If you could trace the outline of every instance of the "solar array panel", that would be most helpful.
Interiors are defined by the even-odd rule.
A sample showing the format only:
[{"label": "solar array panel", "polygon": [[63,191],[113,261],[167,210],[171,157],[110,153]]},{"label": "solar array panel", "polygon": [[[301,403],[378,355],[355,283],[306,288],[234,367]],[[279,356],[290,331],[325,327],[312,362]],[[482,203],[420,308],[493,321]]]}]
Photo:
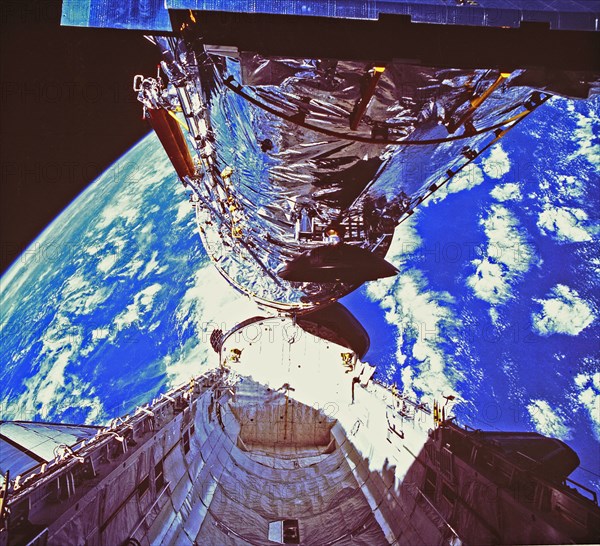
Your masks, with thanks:
[{"label": "solar array panel", "polygon": [[600,31],[600,1],[594,0],[366,0],[299,1],[295,0],[90,0],[86,3],[79,0],[63,0],[62,25],[74,26],[133,29],[159,32],[172,30],[168,10],[190,10],[272,14],[302,16],[315,16],[375,20],[384,14],[408,16],[416,23],[518,28],[522,22],[548,23],[551,29],[562,30]]}]

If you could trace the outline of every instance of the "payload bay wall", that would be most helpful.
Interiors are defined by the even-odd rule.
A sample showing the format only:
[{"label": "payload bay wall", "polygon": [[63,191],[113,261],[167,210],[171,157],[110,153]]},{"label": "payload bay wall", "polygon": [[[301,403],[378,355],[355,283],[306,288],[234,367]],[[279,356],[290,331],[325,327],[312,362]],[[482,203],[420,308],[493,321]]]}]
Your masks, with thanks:
[{"label": "payload bay wall", "polygon": [[[11,490],[7,529],[0,533],[0,544],[67,545],[85,544],[178,545],[270,545],[283,542],[309,545],[460,544],[593,542],[599,520],[598,506],[552,478],[542,479],[524,453],[517,464],[482,433],[468,431],[446,421],[427,433],[423,429],[435,425],[428,407],[411,402],[373,382],[357,388],[355,403],[340,408],[334,419],[324,408],[316,409],[290,397],[290,389],[277,390],[231,371],[198,379],[121,422],[51,468],[38,470],[25,477],[20,488]],[[509,436],[526,445],[518,433]]]}]

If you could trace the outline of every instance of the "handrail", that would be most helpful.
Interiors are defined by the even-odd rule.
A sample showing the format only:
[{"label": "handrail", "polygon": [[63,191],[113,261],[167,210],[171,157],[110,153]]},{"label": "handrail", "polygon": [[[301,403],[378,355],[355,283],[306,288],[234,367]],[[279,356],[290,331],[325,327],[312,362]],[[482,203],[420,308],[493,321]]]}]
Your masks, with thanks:
[{"label": "handrail", "polygon": [[596,492],[583,485],[578,482],[567,477],[565,479],[565,485],[567,485],[567,481],[568,482],[576,486],[576,488],[580,488],[587,492],[591,494],[592,498],[588,499],[592,501],[597,505],[598,505],[598,498]]},{"label": "handrail", "polygon": [[[43,529],[40,532],[30,540],[25,546],[35,546],[43,544],[47,544],[46,543],[48,536],[48,527],[47,527]],[[41,539],[46,539],[42,542],[38,541]]]},{"label": "handrail", "polygon": [[427,145],[434,145],[467,139],[503,128],[508,124],[518,120],[532,112],[537,105],[531,110],[526,107],[525,111],[517,115],[487,127],[459,135],[448,136],[444,138],[417,140],[404,140],[381,138],[365,137],[328,129],[304,121],[300,111],[295,114],[287,114],[255,98],[244,91],[243,86],[236,82],[232,75],[223,80],[223,84],[229,89],[248,102],[279,118],[307,129],[332,137],[339,139],[371,144],[402,146]]},{"label": "handrail", "polygon": [[130,534],[130,537],[134,537],[136,533],[145,521],[169,487],[171,482],[166,482],[162,489],[153,503],[148,509],[134,529]]},{"label": "handrail", "polygon": [[[150,418],[146,412],[141,411],[133,414],[124,416],[119,423],[115,423],[113,418],[113,426],[99,427],[96,436],[89,439],[87,443],[78,442],[74,456],[70,454],[62,458],[56,458],[48,462],[40,463],[30,468],[10,482],[9,489],[20,495],[39,477],[48,476],[59,469],[66,470],[71,467],[74,463],[81,464],[81,459],[114,440],[119,431],[124,431],[138,426],[141,422]],[[184,395],[189,392],[190,383],[189,381],[162,394],[159,399],[148,405],[156,413],[173,404]],[[210,370],[192,379],[194,385],[214,374],[218,370]],[[15,487],[18,479],[19,486]]]},{"label": "handrail", "polygon": [[535,464],[535,465],[539,465],[540,463],[541,462],[524,453],[520,451],[515,452],[520,456],[529,461]]},{"label": "handrail", "polygon": [[439,511],[427,497],[419,487],[415,486],[415,489],[434,511],[443,522],[448,529],[454,536],[456,539],[461,540],[459,535]]},{"label": "handrail", "polygon": [[372,382],[386,390],[390,394],[400,401],[404,402],[410,405],[416,409],[416,410],[421,411],[429,415],[431,412],[430,408],[424,403],[420,403],[402,394],[393,391],[393,386],[388,384],[383,381],[379,379],[373,378]]}]

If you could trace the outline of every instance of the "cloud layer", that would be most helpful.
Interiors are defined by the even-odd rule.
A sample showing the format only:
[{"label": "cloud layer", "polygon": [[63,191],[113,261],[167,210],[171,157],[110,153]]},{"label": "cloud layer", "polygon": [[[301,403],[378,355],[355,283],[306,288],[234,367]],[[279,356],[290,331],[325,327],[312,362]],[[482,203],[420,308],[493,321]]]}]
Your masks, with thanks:
[{"label": "cloud layer", "polygon": [[491,206],[489,214],[480,221],[488,241],[482,253],[482,257],[471,262],[475,269],[473,274],[468,277],[467,284],[478,298],[493,305],[504,303],[512,296],[512,286],[536,261],[534,250],[528,240],[525,232],[514,215],[504,206],[499,204],[495,204]]},{"label": "cloud layer", "polygon": [[531,401],[527,408],[531,420],[535,428],[540,434],[565,440],[571,438],[571,429],[565,424],[566,418],[559,410],[553,409],[547,401],[538,399]]},{"label": "cloud layer", "polygon": [[596,318],[591,306],[574,290],[565,285],[557,284],[546,299],[536,299],[535,301],[541,305],[541,310],[532,314],[532,323],[534,331],[543,336],[549,336],[553,334],[567,334],[575,337],[591,324]]},{"label": "cloud layer", "polygon": [[574,379],[577,393],[576,396],[577,400],[585,409],[592,423],[592,426],[596,439],[600,441],[600,372],[594,373],[582,373],[577,375]]},{"label": "cloud layer", "polygon": [[542,211],[538,216],[537,225],[542,233],[549,235],[562,242],[583,242],[592,240],[591,232],[596,230],[590,224],[588,215],[583,209],[572,207],[562,207],[549,204],[545,204]]}]

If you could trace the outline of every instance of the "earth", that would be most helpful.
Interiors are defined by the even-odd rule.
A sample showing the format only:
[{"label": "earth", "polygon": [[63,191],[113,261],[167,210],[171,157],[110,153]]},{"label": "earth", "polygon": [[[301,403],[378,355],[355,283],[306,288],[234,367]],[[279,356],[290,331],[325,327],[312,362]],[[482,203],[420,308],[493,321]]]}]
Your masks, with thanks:
[{"label": "earth", "polygon": [[[572,478],[600,493],[600,373],[598,346],[600,303],[599,192],[600,168],[600,100],[574,102],[556,97],[523,122],[466,173],[398,228],[387,259],[400,269],[399,276],[370,283],[341,300],[363,322],[371,337],[371,348],[364,360],[377,366],[377,376],[426,400],[454,394],[454,411],[460,423],[483,429],[535,431],[562,439],[576,450],[583,462]],[[100,424],[131,411],[216,362],[208,339],[214,327],[225,329],[256,313],[254,305],[226,284],[209,262],[195,230],[192,206],[157,139],[150,134],[91,184],[38,238],[0,280],[1,359],[0,376],[0,419],[11,419]]]}]

